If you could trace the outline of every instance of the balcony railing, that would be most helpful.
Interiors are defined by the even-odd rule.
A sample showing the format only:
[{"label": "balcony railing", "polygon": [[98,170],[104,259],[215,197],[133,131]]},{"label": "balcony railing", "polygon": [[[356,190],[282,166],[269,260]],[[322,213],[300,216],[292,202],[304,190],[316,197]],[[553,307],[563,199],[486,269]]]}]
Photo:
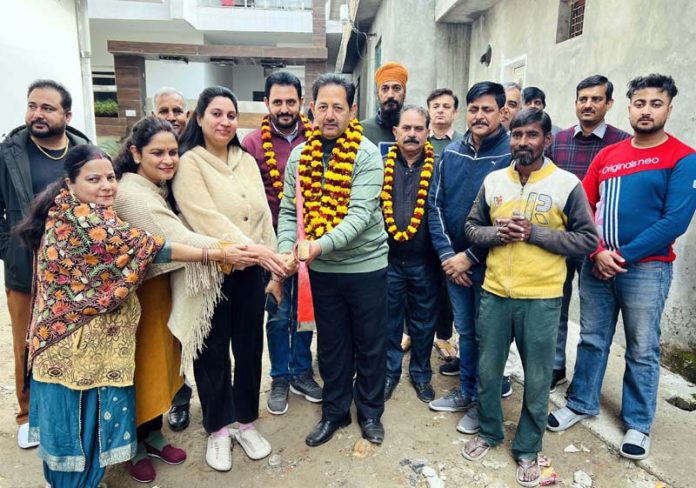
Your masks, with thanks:
[{"label": "balcony railing", "polygon": [[311,10],[312,6],[312,0],[198,0],[198,5],[205,7],[222,7],[249,8],[266,9],[289,10]]}]

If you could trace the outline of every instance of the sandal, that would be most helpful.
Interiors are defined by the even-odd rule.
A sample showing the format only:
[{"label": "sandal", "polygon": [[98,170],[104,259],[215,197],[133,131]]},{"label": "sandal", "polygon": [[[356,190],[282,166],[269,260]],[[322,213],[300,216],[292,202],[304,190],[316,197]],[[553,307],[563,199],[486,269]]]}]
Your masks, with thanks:
[{"label": "sandal", "polygon": [[[468,460],[474,462],[478,461],[484,457],[488,452],[492,446],[489,443],[479,436],[467,442],[461,451],[462,456]],[[474,456],[472,453],[480,449],[482,449],[479,454]]]},{"label": "sandal", "polygon": [[447,361],[456,358],[457,353],[457,349],[449,340],[441,339],[436,339],[434,343],[434,347],[438,355],[442,360]]},{"label": "sandal", "polygon": [[651,443],[650,437],[634,429],[629,429],[624,436],[620,449],[620,453],[623,457],[634,460],[641,460],[645,459],[649,456]]},{"label": "sandal", "polygon": [[[522,486],[527,487],[533,487],[538,486],[541,478],[541,471],[536,456],[534,459],[527,459],[521,458],[517,459],[516,482]],[[529,474],[535,475],[534,479],[530,480],[527,480]]]},{"label": "sandal", "polygon": [[548,415],[547,426],[548,430],[556,432],[563,431],[571,427],[581,420],[589,417],[589,415],[576,413],[566,406],[553,412]]}]

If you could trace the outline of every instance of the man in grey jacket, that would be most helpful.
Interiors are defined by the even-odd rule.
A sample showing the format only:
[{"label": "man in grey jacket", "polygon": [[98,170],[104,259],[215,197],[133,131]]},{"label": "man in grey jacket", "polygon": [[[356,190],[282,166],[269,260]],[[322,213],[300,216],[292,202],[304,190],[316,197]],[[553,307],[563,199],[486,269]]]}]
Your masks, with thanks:
[{"label": "man in grey jacket", "polygon": [[68,126],[71,119],[71,95],[62,85],[52,80],[36,80],[28,88],[25,124],[10,132],[0,146],[0,257],[4,262],[4,276],[8,308],[12,325],[16,391],[19,408],[16,418],[19,428],[17,439],[20,448],[34,447],[38,444],[28,442],[28,421],[29,391],[24,388],[25,339],[30,320],[32,277],[32,252],[21,246],[16,236],[11,233],[12,229],[26,214],[35,196],[42,191],[51,183],[64,174],[63,161],[70,147],[89,142],[84,134]]}]

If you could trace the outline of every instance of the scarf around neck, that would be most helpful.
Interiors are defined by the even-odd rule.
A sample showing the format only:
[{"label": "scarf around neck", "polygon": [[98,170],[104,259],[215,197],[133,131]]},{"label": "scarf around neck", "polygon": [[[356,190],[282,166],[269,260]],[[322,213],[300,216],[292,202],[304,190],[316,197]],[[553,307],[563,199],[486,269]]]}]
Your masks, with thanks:
[{"label": "scarf around neck", "polygon": [[49,210],[43,238],[36,254],[33,312],[29,334],[29,347],[30,363],[38,353],[72,334],[98,315],[112,312],[122,304],[137,288],[145,276],[148,265],[153,261],[164,244],[164,238],[155,236],[121,221],[111,206],[83,203],[65,189],[55,198],[55,205]]}]

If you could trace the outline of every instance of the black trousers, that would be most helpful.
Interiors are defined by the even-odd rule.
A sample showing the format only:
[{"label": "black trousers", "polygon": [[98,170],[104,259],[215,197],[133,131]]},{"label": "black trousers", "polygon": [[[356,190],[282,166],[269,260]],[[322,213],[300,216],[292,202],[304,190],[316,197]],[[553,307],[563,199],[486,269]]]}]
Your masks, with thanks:
[{"label": "black trousers", "polygon": [[137,437],[137,442],[142,442],[146,440],[150,433],[160,431],[162,430],[163,424],[162,415],[160,415],[144,423],[137,427],[136,431]]},{"label": "black trousers", "polygon": [[[222,287],[223,297],[214,311],[211,330],[205,341],[203,350],[194,362],[194,372],[203,415],[203,426],[207,432],[212,433],[233,422],[250,423],[258,418],[263,346],[264,295],[264,284],[262,268],[256,266],[240,271],[236,271],[225,277]],[[230,342],[235,363],[233,385],[231,375]]]},{"label": "black trousers", "polygon": [[[384,388],[386,372],[387,298],[387,269],[364,273],[326,273],[310,271],[310,277],[317,330],[317,353],[320,374],[324,382],[322,409],[323,420],[339,421],[349,415],[351,403],[354,397],[359,421],[371,418],[379,419],[384,412]],[[353,387],[353,372],[357,372],[357,378]]]}]

